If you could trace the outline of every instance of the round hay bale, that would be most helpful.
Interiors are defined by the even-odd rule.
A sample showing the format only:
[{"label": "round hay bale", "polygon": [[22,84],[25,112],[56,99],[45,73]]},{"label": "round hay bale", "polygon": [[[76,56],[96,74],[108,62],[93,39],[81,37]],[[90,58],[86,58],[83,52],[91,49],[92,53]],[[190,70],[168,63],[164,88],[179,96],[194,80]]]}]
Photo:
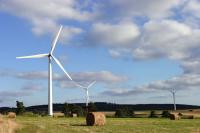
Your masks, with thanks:
[{"label": "round hay bale", "polygon": [[178,114],[180,117],[184,115],[182,113],[178,113]]},{"label": "round hay bale", "polygon": [[192,115],[185,115],[181,116],[181,119],[194,119],[194,116]]},{"label": "round hay bale", "polygon": [[57,118],[60,117],[64,117],[65,116],[64,113],[58,112],[54,113],[53,112],[53,117]]},{"label": "round hay bale", "polygon": [[72,112],[71,117],[78,117],[78,114],[74,113],[73,114]]},{"label": "round hay bale", "polygon": [[106,119],[105,114],[101,112],[91,112],[87,114],[86,119],[86,124],[89,126],[101,126],[105,125]]},{"label": "round hay bale", "polygon": [[180,118],[181,117],[177,114],[170,114],[170,119],[173,120],[179,120]]},{"label": "round hay bale", "polygon": [[200,119],[200,116],[196,115],[194,115],[194,119]]},{"label": "round hay bale", "polygon": [[16,113],[12,112],[8,112],[8,118],[16,118]]}]

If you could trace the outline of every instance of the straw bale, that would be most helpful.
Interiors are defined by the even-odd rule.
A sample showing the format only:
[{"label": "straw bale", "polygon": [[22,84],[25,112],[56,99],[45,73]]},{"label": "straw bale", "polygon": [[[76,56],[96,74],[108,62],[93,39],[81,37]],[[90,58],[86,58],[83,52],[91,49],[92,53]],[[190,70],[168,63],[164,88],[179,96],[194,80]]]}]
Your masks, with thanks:
[{"label": "straw bale", "polygon": [[173,120],[179,120],[180,118],[181,117],[177,114],[170,114],[170,119]]},{"label": "straw bale", "polygon": [[88,126],[101,126],[105,125],[106,121],[106,118],[104,113],[100,112],[91,112],[87,114],[86,118],[86,122]]},{"label": "straw bale", "polygon": [[16,118],[16,113],[12,112],[8,112],[8,118]]}]

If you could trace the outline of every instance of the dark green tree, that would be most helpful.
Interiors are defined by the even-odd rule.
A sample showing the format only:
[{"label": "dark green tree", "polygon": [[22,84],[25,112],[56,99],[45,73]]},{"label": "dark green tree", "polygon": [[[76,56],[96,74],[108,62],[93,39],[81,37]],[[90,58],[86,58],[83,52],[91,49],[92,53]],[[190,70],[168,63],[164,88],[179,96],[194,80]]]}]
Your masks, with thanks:
[{"label": "dark green tree", "polygon": [[117,109],[115,113],[115,117],[117,117],[121,118],[125,117],[125,114],[123,110],[121,109]]},{"label": "dark green tree", "polygon": [[71,105],[70,107],[70,111],[73,115],[74,113],[77,114],[78,118],[80,116],[84,116],[84,111],[82,107],[77,105]]},{"label": "dark green tree", "polygon": [[96,112],[97,110],[97,108],[95,104],[96,103],[90,102],[88,106],[88,112]]},{"label": "dark green tree", "polygon": [[130,118],[133,117],[134,117],[134,113],[133,109],[128,108],[124,108],[125,116]]},{"label": "dark green tree", "polygon": [[117,117],[126,118],[124,117],[130,118],[134,117],[134,111],[131,109],[127,107],[124,107],[126,108],[116,110],[115,115],[115,117]]},{"label": "dark green tree", "polygon": [[163,111],[162,113],[162,117],[167,118],[171,117],[170,116],[170,112],[168,111]]},{"label": "dark green tree", "polygon": [[17,106],[16,110],[16,114],[19,115],[23,115],[24,111],[25,113],[25,108],[23,104],[23,102],[16,101],[16,106]]},{"label": "dark green tree", "polygon": [[150,118],[157,118],[157,116],[155,112],[156,111],[151,111],[149,117]]},{"label": "dark green tree", "polygon": [[64,113],[65,117],[70,116],[70,108],[68,104],[66,103],[65,102],[63,108],[62,113]]}]

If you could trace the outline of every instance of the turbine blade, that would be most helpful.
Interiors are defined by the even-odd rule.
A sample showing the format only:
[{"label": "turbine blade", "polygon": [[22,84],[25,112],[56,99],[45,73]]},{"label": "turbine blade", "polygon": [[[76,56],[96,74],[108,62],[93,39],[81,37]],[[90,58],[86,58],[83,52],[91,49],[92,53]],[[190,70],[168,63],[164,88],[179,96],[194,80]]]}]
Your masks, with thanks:
[{"label": "turbine blade", "polygon": [[51,51],[50,53],[52,54],[54,50],[57,43],[59,37],[62,30],[63,26],[61,25],[59,30],[53,41]]},{"label": "turbine blade", "polygon": [[58,65],[60,67],[70,80],[72,80],[72,79],[69,75],[61,64],[59,60],[57,59],[52,55],[51,54],[52,57]]},{"label": "turbine blade", "polygon": [[15,58],[20,59],[35,58],[43,58],[48,56],[50,54],[38,54],[36,55],[25,56],[17,57]]},{"label": "turbine blade", "polygon": [[97,81],[94,81],[90,84],[89,85],[87,88],[89,88],[93,86],[96,82]]},{"label": "turbine blade", "polygon": [[76,86],[80,88],[85,88],[85,87],[74,81],[73,82],[75,85]]}]

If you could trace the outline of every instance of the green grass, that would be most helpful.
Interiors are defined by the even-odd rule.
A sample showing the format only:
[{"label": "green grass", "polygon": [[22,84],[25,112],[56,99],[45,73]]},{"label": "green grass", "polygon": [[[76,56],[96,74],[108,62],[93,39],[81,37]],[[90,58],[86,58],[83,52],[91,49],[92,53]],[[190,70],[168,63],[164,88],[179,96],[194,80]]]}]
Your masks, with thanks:
[{"label": "green grass", "polygon": [[21,128],[17,130],[17,133],[81,133],[134,133],[181,133],[200,132],[200,119],[186,120],[187,119],[174,121],[168,119],[156,118],[106,118],[107,122],[105,126],[97,127],[99,126],[90,127],[92,126],[85,126],[85,118],[61,118],[39,117],[17,117],[16,121],[21,127]]}]

